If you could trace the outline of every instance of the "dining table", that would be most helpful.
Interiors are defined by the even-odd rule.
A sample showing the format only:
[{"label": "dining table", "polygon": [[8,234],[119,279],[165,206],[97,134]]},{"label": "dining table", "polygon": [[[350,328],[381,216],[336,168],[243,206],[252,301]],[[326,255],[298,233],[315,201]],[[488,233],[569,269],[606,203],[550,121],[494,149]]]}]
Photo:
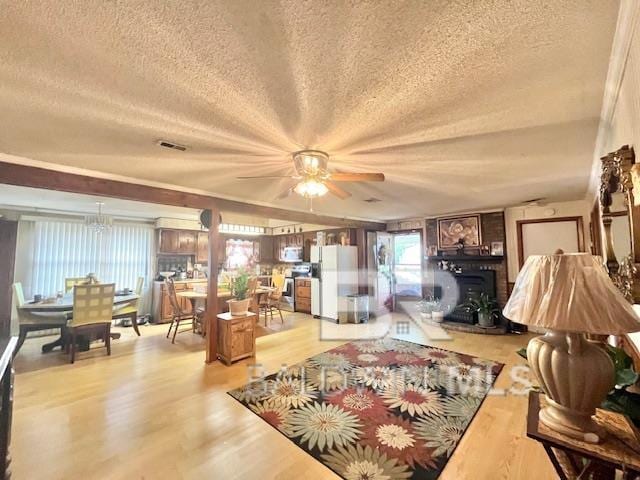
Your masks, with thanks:
[{"label": "dining table", "polygon": [[[198,300],[202,300],[206,303],[207,297],[208,295],[206,291],[188,290],[180,291],[175,293],[178,298],[187,298],[191,303],[192,311],[196,312],[196,305]],[[258,300],[261,295],[268,294],[274,291],[274,287],[260,286],[256,288],[249,310],[258,313],[255,309],[259,302]],[[218,292],[218,298],[231,298],[232,296],[230,290],[223,290]]]},{"label": "dining table", "polygon": [[[33,314],[44,313],[69,313],[73,311],[73,292],[69,292],[61,297],[51,300],[45,300],[38,302],[28,302],[24,304],[19,308]],[[126,294],[116,294],[114,297],[114,306],[122,306],[135,301],[141,297],[135,293],[128,293]],[[58,346],[62,347],[64,344],[64,337],[61,331],[61,336],[56,340],[42,346],[42,352],[46,354]],[[137,335],[140,335],[136,318],[132,318],[132,325]],[[112,338],[119,338],[120,334],[112,334]],[[43,322],[45,323],[50,320],[43,316]]]}]

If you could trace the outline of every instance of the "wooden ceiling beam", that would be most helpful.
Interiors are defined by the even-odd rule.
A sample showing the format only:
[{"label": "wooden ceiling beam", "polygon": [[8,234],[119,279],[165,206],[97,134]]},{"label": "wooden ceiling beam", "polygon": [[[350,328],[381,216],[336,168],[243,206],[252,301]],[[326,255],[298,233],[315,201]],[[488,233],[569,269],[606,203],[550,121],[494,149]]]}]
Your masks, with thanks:
[{"label": "wooden ceiling beam", "polygon": [[0,183],[28,187],[99,196],[196,209],[216,209],[222,212],[230,212],[275,219],[340,227],[351,227],[379,231],[386,229],[385,223],[356,220],[253,204],[210,196],[157,187],[95,177],[0,161]]}]

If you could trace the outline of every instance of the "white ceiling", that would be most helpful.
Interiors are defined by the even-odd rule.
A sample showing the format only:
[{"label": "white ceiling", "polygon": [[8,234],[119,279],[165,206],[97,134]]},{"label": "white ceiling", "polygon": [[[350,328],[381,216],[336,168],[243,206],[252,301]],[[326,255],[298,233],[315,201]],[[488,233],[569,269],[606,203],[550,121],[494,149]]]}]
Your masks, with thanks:
[{"label": "white ceiling", "polygon": [[[286,180],[235,181],[237,175],[280,174],[291,172],[290,152],[303,148],[319,148],[331,154],[330,168],[346,171],[382,171],[388,179],[384,184],[343,184],[354,196],[345,202],[329,196],[314,203],[315,212],[380,220],[505,206],[540,197],[556,200],[581,198],[586,192],[618,6],[617,0],[528,0],[379,2],[231,1],[61,2],[53,1],[3,2],[0,20],[0,151],[21,157],[180,186],[251,201],[298,209],[306,207],[297,195],[279,202],[273,199],[289,185]],[[155,142],[162,137],[191,147],[183,153],[158,148]],[[371,195],[384,200],[378,204],[363,203]]]}]

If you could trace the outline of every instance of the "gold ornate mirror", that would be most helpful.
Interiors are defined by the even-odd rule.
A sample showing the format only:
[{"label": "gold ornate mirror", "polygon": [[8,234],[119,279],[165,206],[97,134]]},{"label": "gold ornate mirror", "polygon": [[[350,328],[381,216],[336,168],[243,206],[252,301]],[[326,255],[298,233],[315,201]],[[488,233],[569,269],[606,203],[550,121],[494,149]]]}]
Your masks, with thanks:
[{"label": "gold ornate mirror", "polygon": [[637,272],[640,267],[640,207],[634,206],[632,172],[635,162],[634,149],[626,145],[621,148],[601,158],[602,164],[602,170],[600,190],[600,199],[602,224],[604,232],[604,250],[605,262],[612,280],[630,302],[635,303],[640,302],[640,282],[636,281]]}]

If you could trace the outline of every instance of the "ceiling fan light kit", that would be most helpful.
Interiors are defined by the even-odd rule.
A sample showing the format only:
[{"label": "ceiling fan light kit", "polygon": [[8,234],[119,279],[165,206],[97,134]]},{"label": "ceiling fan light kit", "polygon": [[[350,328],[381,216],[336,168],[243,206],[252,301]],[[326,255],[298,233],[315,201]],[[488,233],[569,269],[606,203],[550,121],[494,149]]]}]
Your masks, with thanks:
[{"label": "ceiling fan light kit", "polygon": [[308,179],[302,181],[295,186],[294,191],[298,194],[306,198],[310,198],[319,197],[324,195],[328,192],[328,188],[323,182],[312,179]]},{"label": "ceiling fan light kit", "polygon": [[272,175],[236,177],[240,179],[273,178],[289,178],[298,181],[296,185],[290,188],[277,197],[278,201],[287,198],[292,191],[305,198],[311,199],[323,196],[328,192],[343,200],[352,196],[350,193],[334,184],[333,182],[381,182],[385,180],[384,173],[365,173],[329,172],[327,168],[329,157],[327,153],[317,150],[301,150],[292,154],[295,171],[295,175]]}]

